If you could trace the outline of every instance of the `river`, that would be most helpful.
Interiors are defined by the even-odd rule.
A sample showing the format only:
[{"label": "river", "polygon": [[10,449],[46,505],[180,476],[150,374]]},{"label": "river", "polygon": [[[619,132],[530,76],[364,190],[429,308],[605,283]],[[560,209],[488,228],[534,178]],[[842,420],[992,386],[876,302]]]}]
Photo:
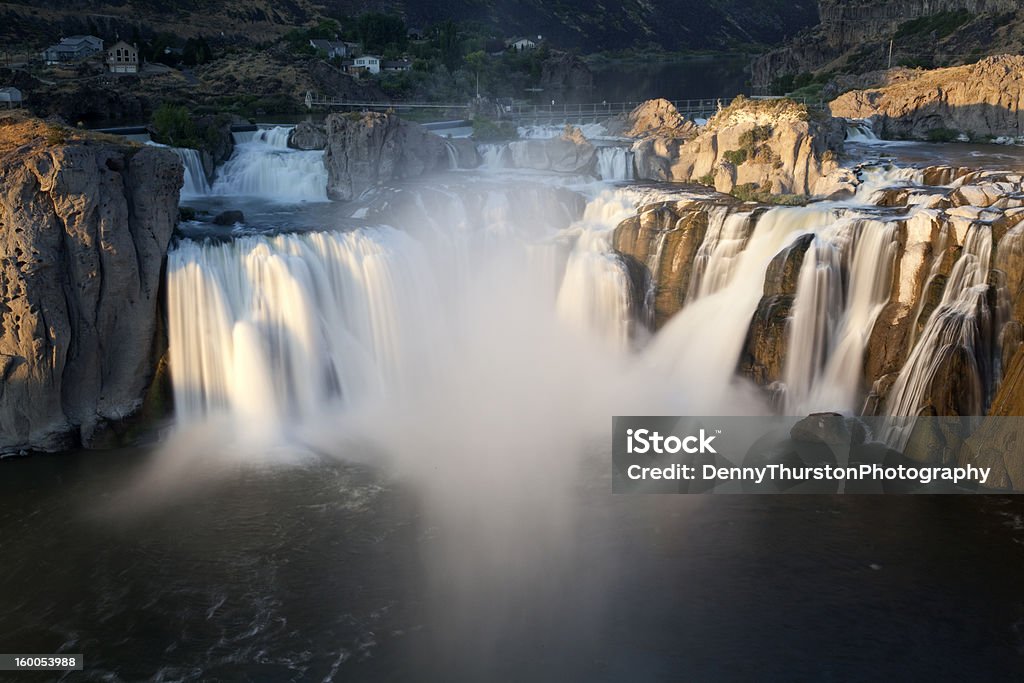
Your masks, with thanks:
[{"label": "river", "polygon": [[[168,308],[177,421],[137,448],[4,461],[0,521],[3,649],[9,652],[82,652],[86,669],[60,681],[875,680],[879,678],[998,680],[1018,677],[1024,665],[1024,598],[1017,571],[1024,560],[1024,501],[1011,497],[610,495],[609,414],[763,414],[771,411],[765,398],[733,383],[735,355],[771,256],[800,234],[812,234],[822,250],[886,252],[886,207],[868,205],[870,191],[841,204],[721,211],[707,237],[707,264],[689,307],[648,343],[634,332],[627,271],[609,248],[611,230],[640,205],[694,193],[694,188],[631,182],[629,157],[608,151],[601,180],[509,169],[507,151],[483,148],[487,167],[382,189],[351,204],[327,203],[319,154],[287,150],[281,128],[239,137],[239,150],[210,185],[194,182],[182,202],[198,210],[243,209],[239,225],[186,224],[168,263]],[[854,403],[837,375],[794,369],[788,399],[808,411],[824,400]],[[944,153],[941,148],[859,146],[877,183],[914,182],[914,172],[882,159]],[[862,340],[831,327],[824,347],[807,324],[808,343],[830,353]],[[850,299],[848,315],[870,316],[873,300]],[[876,270],[854,268],[849,290]],[[828,296],[816,285],[799,296]],[[986,158],[1013,150],[984,148]]]}]

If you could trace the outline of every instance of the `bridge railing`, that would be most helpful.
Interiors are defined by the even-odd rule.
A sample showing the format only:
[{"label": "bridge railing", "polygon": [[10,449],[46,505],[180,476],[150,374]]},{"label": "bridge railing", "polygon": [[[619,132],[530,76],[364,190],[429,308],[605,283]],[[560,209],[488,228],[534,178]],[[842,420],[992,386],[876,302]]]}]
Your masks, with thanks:
[{"label": "bridge railing", "polygon": [[[580,103],[558,102],[553,100],[551,104],[538,104],[518,103],[501,106],[501,117],[516,120],[529,119],[571,119],[608,117],[628,113],[640,105],[642,101]],[[304,104],[309,108],[317,107],[368,110],[407,110],[424,109],[465,111],[471,109],[469,104],[410,102],[363,102],[323,96],[307,91]],[[707,118],[720,109],[729,106],[736,98],[701,98],[669,100],[682,115],[691,118]],[[811,101],[806,98],[790,98],[813,108],[824,106],[819,102]],[[777,99],[762,97],[754,99]]]}]

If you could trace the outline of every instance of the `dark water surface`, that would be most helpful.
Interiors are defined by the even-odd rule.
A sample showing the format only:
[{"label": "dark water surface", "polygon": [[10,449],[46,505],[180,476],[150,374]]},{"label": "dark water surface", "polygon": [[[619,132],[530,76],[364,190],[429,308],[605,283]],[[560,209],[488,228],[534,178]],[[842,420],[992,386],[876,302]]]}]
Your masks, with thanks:
[{"label": "dark water surface", "polygon": [[[570,503],[562,543],[537,558],[488,563],[482,543],[477,556],[444,557],[453,529],[427,511],[415,487],[387,480],[370,469],[319,461],[275,469],[239,468],[209,484],[198,473],[183,495],[122,497],[152,455],[139,451],[31,457],[0,462],[0,605],[0,651],[30,653],[83,652],[87,669],[61,680],[120,681],[155,680],[221,681],[744,680],[827,681],[874,680],[1019,680],[1024,672],[1024,499],[988,497],[879,497],[611,496],[602,460],[590,462],[595,473],[566,494]],[[54,674],[0,674],[2,680],[54,680]]]}]

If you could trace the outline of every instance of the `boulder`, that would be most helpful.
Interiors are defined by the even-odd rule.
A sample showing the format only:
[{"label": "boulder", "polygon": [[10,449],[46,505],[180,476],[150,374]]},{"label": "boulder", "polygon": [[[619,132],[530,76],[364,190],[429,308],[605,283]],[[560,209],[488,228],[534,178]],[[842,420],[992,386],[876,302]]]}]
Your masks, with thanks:
[{"label": "boulder", "polygon": [[405,121],[391,113],[366,113],[361,115],[333,114],[326,118],[327,143],[324,160],[328,173],[328,196],[334,200],[347,201],[380,184],[392,181],[419,177],[448,167],[449,158],[443,139],[417,124]]},{"label": "boulder", "polygon": [[302,121],[289,133],[288,140],[288,145],[290,148],[308,151],[318,150],[322,150],[326,148],[328,139],[325,126],[308,121]]},{"label": "boulder", "polygon": [[226,210],[216,215],[212,220],[213,224],[224,226],[230,226],[244,222],[244,215],[242,211],[236,210]]},{"label": "boulder", "polygon": [[615,117],[605,122],[605,127],[611,134],[625,137],[642,138],[654,135],[672,138],[689,138],[695,136],[699,129],[693,122],[682,116],[671,102],[662,98],[645,101],[628,114]]},{"label": "boulder", "polygon": [[0,188],[0,397],[0,452],[28,450],[52,451],[95,444],[102,425],[125,418],[139,408],[163,350],[158,330],[161,271],[177,215],[178,193],[184,178],[179,158],[170,150],[126,144],[110,137],[92,136],[29,119],[7,120],[0,148]]}]

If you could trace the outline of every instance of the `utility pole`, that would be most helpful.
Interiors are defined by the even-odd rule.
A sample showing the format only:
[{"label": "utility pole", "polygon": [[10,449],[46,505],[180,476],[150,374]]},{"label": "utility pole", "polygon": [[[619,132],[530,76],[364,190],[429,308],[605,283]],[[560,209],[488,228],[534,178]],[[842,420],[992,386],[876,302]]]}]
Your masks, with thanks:
[{"label": "utility pole", "polygon": [[888,58],[888,69],[892,69],[892,58],[894,39],[891,39],[890,42]]}]

